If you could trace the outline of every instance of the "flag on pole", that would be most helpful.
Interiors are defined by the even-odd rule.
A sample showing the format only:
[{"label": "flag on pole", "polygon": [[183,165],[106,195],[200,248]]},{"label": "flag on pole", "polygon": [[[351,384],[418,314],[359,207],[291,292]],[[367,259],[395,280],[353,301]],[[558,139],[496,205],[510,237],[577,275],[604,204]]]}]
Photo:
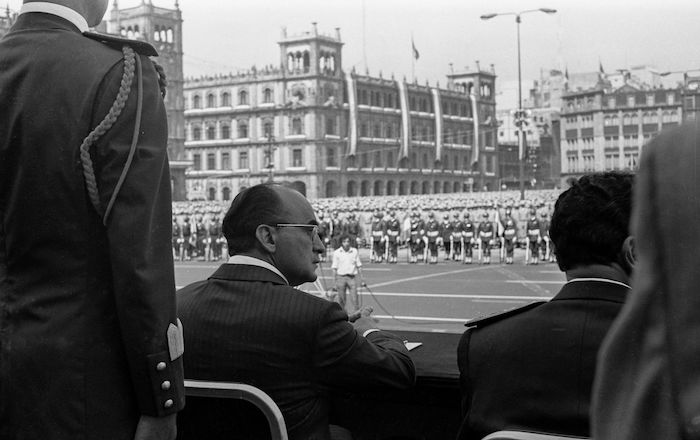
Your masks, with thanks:
[{"label": "flag on pole", "polygon": [[606,74],[605,73],[601,60],[599,58],[599,73],[602,75]]},{"label": "flag on pole", "polygon": [[413,40],[413,35],[411,38],[412,50],[413,56],[415,60],[418,60],[420,55],[418,50],[417,49]]}]

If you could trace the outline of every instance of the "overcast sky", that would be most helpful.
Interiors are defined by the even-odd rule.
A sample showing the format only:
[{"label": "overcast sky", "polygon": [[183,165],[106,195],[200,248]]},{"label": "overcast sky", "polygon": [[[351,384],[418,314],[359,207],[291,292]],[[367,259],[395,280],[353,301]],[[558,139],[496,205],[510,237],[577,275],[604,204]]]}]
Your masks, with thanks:
[{"label": "overcast sky", "polygon": [[[278,41],[284,26],[290,35],[309,31],[314,20],[320,32],[333,34],[339,26],[344,46],[343,69],[354,67],[363,73],[369,67],[369,73],[412,77],[411,34],[421,56],[415,63],[415,75],[420,83],[443,84],[451,62],[457,72],[479,60],[482,68],[494,63],[498,81],[512,83],[517,77],[516,23],[513,16],[497,17],[487,21],[480,20],[480,15],[493,12],[514,12],[545,7],[558,9],[554,16],[538,12],[523,15],[521,27],[523,79],[536,79],[541,69],[568,68],[570,73],[598,70],[599,60],[607,72],[638,65],[652,65],[660,71],[700,69],[700,25],[700,0],[668,0],[651,2],[647,0],[438,0],[421,1],[402,0],[180,0],[184,23],[185,75],[190,76],[226,72],[279,63]],[[156,6],[173,7],[176,0],[152,0]],[[120,7],[136,6],[142,0],[119,0]],[[18,10],[22,0],[6,0],[11,9]]]}]

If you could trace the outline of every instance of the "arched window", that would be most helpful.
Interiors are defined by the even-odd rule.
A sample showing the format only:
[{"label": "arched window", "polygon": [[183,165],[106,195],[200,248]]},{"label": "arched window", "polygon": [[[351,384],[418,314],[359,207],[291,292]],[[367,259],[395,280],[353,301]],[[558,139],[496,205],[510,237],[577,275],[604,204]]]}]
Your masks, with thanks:
[{"label": "arched window", "polygon": [[227,124],[225,124],[221,126],[221,138],[224,139],[229,139],[231,135],[230,126]]},{"label": "arched window", "polygon": [[214,201],[216,198],[216,189],[212,187],[210,187],[208,191],[208,200],[210,201]]},{"label": "arched window", "polygon": [[224,92],[221,97],[222,101],[222,106],[227,107],[231,106],[231,102],[230,95],[228,92]]},{"label": "arched window", "polygon": [[238,137],[239,139],[243,139],[248,138],[249,134],[248,133],[248,122],[244,120],[239,120],[237,124],[238,130]]},{"label": "arched window", "polygon": [[156,42],[160,41],[160,26],[156,26],[155,29],[153,37]]},{"label": "arched window", "polygon": [[201,107],[201,97],[198,95],[194,95],[193,100],[193,108],[196,109],[200,109]]},{"label": "arched window", "polygon": [[427,153],[423,153],[422,160],[422,167],[423,169],[427,169],[429,168],[428,161],[428,155]]},{"label": "arched window", "polygon": [[214,140],[216,137],[216,129],[215,125],[211,124],[212,125],[208,125],[207,130],[207,140]]},{"label": "arched window", "polygon": [[222,190],[223,200],[225,201],[229,201],[231,198],[231,189],[228,187],[224,187]]},{"label": "arched window", "polygon": [[199,126],[194,126],[194,128],[192,130],[192,139],[196,141],[201,140],[202,132],[201,127]]},{"label": "arched window", "polygon": [[272,103],[273,101],[273,94],[271,89],[269,88],[265,88],[263,92],[263,103]]},{"label": "arched window", "polygon": [[167,29],[166,37],[166,41],[169,43],[173,43],[174,39],[174,35],[172,27]]},{"label": "arched window", "polygon": [[215,106],[215,98],[214,94],[211,94],[211,93],[207,95],[207,108],[214,108]]},{"label": "arched window", "polygon": [[274,135],[274,126],[272,120],[265,120],[263,123],[263,133],[266,138]]},{"label": "arched window", "polygon": [[238,104],[241,105],[248,105],[248,92],[245,90],[241,90],[238,95]]}]

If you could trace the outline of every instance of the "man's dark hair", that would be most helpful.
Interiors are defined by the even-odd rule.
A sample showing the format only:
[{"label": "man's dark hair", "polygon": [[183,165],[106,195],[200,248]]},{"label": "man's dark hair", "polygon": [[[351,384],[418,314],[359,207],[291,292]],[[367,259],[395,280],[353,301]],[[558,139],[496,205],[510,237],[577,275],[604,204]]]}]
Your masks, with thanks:
[{"label": "man's dark hair", "polygon": [[630,234],[629,230],[634,174],[619,172],[606,172],[586,175],[571,183],[571,187],[560,195],[555,205],[550,226],[550,236],[553,242],[559,268],[564,272],[577,266],[593,264],[608,264],[617,261],[623,242]]},{"label": "man's dark hair", "polygon": [[240,192],[234,199],[223,220],[222,231],[227,241],[230,256],[253,249],[256,242],[255,232],[258,226],[262,224],[274,225],[284,222],[280,216],[280,209],[282,205],[282,199],[274,189],[280,186],[276,184],[265,183],[250,187]]},{"label": "man's dark hair", "polygon": [[[339,236],[339,243],[341,243],[342,244],[345,239],[350,240],[350,236],[349,235],[344,233]],[[352,243],[351,244],[352,246]]]}]

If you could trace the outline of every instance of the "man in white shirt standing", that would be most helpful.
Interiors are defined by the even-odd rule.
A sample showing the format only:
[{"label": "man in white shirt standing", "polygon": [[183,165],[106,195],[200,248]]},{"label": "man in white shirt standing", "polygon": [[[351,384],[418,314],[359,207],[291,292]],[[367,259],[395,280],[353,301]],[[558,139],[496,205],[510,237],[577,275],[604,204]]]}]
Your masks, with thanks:
[{"label": "man in white shirt standing", "polygon": [[359,298],[357,292],[357,277],[362,285],[362,273],[361,269],[362,263],[360,258],[358,249],[350,246],[351,241],[349,236],[343,235],[341,238],[341,247],[335,250],[333,254],[332,267],[338,295],[338,302],[344,310],[347,302],[347,293],[349,292],[351,307],[350,313],[356,312],[359,308]]}]

